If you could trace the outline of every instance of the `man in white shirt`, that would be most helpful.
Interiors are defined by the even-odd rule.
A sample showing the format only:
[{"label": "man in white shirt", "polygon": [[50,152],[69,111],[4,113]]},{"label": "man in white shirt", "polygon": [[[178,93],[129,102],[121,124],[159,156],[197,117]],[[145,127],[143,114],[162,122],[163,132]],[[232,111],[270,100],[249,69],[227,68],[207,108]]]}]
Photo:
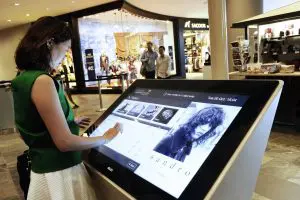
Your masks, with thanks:
[{"label": "man in white shirt", "polygon": [[165,48],[164,46],[160,46],[159,48],[159,52],[160,56],[157,58],[156,65],[156,72],[157,79],[167,79],[169,75],[170,61],[171,63],[170,57],[167,55],[165,55]]}]

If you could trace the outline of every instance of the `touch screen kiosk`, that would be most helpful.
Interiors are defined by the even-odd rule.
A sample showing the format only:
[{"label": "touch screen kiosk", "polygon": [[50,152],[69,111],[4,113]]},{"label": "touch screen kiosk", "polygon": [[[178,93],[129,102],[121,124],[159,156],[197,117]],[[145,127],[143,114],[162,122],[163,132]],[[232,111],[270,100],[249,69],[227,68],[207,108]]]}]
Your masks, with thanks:
[{"label": "touch screen kiosk", "polygon": [[123,127],[123,132],[106,145],[91,150],[86,163],[94,181],[94,185],[101,199],[166,199],[214,199],[218,200],[251,199],[274,118],[283,85],[282,81],[204,81],[182,80],[137,80],[97,121],[88,131],[90,137],[101,135],[118,121]]}]

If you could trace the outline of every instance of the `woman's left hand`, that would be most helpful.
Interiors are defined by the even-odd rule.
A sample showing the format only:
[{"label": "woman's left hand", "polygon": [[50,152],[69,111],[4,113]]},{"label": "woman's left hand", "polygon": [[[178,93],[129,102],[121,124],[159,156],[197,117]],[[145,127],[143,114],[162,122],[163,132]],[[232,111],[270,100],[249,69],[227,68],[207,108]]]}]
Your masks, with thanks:
[{"label": "woman's left hand", "polygon": [[91,118],[86,117],[82,116],[84,117],[78,117],[74,119],[76,120],[74,120],[77,125],[81,128],[84,128],[89,125],[91,120],[89,119]]}]

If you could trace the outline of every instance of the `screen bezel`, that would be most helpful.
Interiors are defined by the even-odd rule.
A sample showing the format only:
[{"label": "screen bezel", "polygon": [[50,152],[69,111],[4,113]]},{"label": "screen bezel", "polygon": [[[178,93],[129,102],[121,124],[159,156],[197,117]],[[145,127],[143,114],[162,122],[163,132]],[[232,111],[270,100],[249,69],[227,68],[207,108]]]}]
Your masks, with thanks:
[{"label": "screen bezel", "polygon": [[[137,88],[156,89],[198,92],[217,93],[239,95],[245,95],[249,97],[247,101],[215,147],[205,161],[189,184],[178,199],[203,199],[210,189],[244,137],[279,84],[279,81],[250,81],[246,80],[240,81],[227,81],[171,80],[137,80],[126,90],[92,126],[87,131],[88,134],[92,133],[99,124],[108,117],[117,106],[132,92]],[[92,149],[89,155],[89,162],[98,170],[130,194],[137,199],[161,199],[172,200],[176,198],[165,192],[132,172],[98,151]]]}]

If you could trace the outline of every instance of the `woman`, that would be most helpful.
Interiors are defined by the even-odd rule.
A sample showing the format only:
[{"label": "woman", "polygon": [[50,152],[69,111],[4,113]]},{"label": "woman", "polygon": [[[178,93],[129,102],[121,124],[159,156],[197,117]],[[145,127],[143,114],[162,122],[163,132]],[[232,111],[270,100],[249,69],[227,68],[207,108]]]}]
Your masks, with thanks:
[{"label": "woman", "polygon": [[87,122],[84,118],[74,119],[74,114],[64,95],[64,91],[59,83],[51,77],[49,73],[58,66],[71,46],[71,31],[67,24],[52,17],[43,17],[36,21],[30,28],[18,46],[15,55],[15,60],[20,73],[12,82],[14,100],[15,116],[16,125],[24,141],[29,147],[29,153],[31,161],[31,178],[28,195],[28,200],[45,200],[51,199],[55,200],[70,199],[96,199],[95,194],[90,185],[90,179],[82,162],[80,151],[96,147],[112,140],[120,131],[120,124],[116,124],[113,128],[109,129],[103,136],[90,138],[83,137],[79,137],[79,125],[83,125]]},{"label": "woman", "polygon": [[223,124],[224,118],[225,118],[225,114],[222,108],[218,107],[208,107],[199,111],[186,123],[177,130],[171,135],[164,139],[155,147],[154,151],[175,159],[179,161],[184,162],[186,156],[190,154],[193,147],[193,145],[197,145],[201,144],[205,142],[210,138],[215,136],[219,133],[216,130],[216,128]]}]

